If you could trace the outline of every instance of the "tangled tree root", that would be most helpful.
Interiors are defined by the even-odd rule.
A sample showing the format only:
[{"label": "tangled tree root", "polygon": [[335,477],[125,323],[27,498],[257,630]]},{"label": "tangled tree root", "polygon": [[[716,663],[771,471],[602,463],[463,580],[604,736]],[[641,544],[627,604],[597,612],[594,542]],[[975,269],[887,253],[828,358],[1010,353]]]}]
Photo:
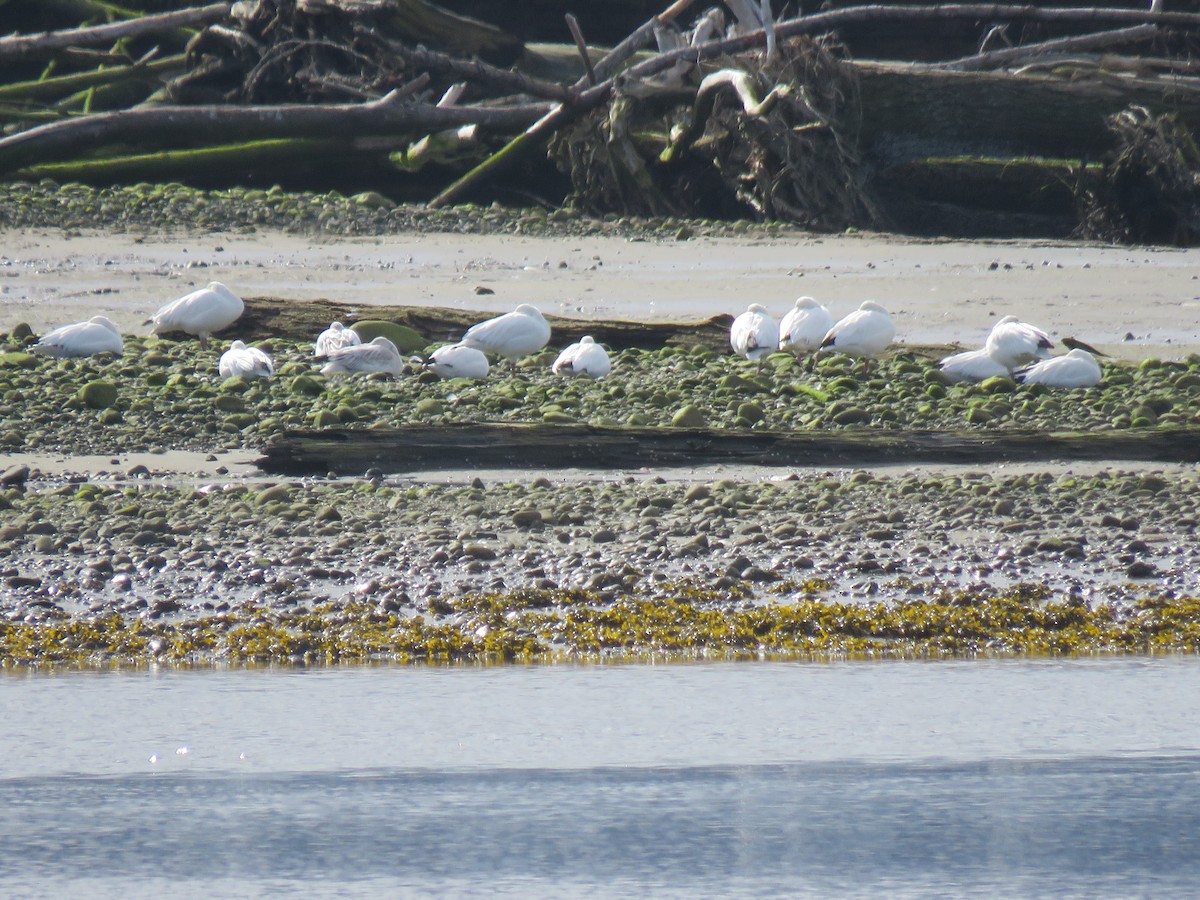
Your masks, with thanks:
[{"label": "tangled tree root", "polygon": [[1190,132],[1172,114],[1154,115],[1141,106],[1132,106],[1108,118],[1108,124],[1117,139],[1118,150],[1105,163],[1100,185],[1082,194],[1081,231],[1083,236],[1113,242],[1193,246],[1200,243],[1200,150]]},{"label": "tangled tree root", "polygon": [[620,91],[608,107],[556,139],[550,150],[572,181],[574,204],[596,214],[665,215],[685,213],[709,217],[743,216],[756,219],[788,221],[812,230],[829,231],[878,225],[878,212],[863,188],[857,145],[857,87],[828,40],[801,38],[782,47],[774,59],[757,54],[722,60],[697,89],[664,88],[647,91],[643,85]]}]

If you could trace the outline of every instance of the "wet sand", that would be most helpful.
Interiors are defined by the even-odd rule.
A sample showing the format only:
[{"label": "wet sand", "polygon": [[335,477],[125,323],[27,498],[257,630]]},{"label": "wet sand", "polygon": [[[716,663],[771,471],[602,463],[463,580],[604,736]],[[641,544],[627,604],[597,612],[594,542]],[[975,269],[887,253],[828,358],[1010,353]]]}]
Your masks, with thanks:
[{"label": "wet sand", "polygon": [[324,239],[279,233],[179,235],[80,234],[47,231],[3,233],[0,261],[0,300],[5,328],[23,320],[39,331],[102,312],[127,331],[144,334],[143,322],[158,306],[212,280],[221,280],[245,296],[268,296],[294,300],[326,299],[355,306],[406,305],[504,311],[531,301],[548,313],[583,319],[696,320],[740,311],[750,302],[763,302],[780,317],[800,294],[814,295],[839,315],[872,298],[892,309],[899,343],[977,345],[997,318],[1010,313],[1039,324],[1056,337],[1075,336],[1121,358],[1182,358],[1200,349],[1200,250],[1125,248],[1065,243],[921,241],[876,235],[814,236],[796,233],[764,238],[698,238],[676,241],[600,237],[551,239],[502,235],[418,234],[385,237]]}]

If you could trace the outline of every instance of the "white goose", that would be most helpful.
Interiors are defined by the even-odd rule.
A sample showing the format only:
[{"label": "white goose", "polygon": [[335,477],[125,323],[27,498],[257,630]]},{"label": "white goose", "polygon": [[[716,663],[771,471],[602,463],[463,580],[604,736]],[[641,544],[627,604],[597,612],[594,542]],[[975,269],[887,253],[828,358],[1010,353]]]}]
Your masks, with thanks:
[{"label": "white goose", "polygon": [[595,342],[593,336],[585,335],[577,342],[567,345],[552,364],[552,370],[555,374],[582,375],[597,379],[611,372],[611,363],[608,354],[603,346]]},{"label": "white goose", "polygon": [[460,377],[481,380],[488,376],[490,368],[486,355],[478,349],[460,344],[442,346],[434,351],[426,362],[426,367],[442,378],[446,379]]},{"label": "white goose", "polygon": [[1066,355],[1043,360],[1017,374],[1017,380],[1027,383],[1040,384],[1055,388],[1076,388],[1093,386],[1099,383],[1102,377],[1102,371],[1100,365],[1090,353],[1085,350],[1076,348],[1069,351]]},{"label": "white goose", "polygon": [[332,351],[328,357],[329,361],[320,370],[322,374],[360,373],[383,372],[398,376],[403,372],[404,360],[394,343],[384,336],[378,336],[368,343],[355,345]]},{"label": "white goose", "polygon": [[545,347],[550,339],[551,329],[540,311],[530,304],[521,304],[513,311],[474,325],[467,330],[460,343],[487,353],[500,356],[513,362],[517,359],[534,353]]},{"label": "white goose", "polygon": [[182,331],[199,337],[203,349],[207,347],[208,337],[232,324],[244,311],[243,301],[223,284],[213,281],[206,287],[188,294],[160,308],[149,320],[153,325],[152,333],[161,334],[173,331]]},{"label": "white goose", "polygon": [[358,333],[353,328],[346,328],[340,321],[334,321],[328,328],[321,332],[314,343],[314,355],[320,357],[328,356],[335,350],[362,344]]},{"label": "white goose", "polygon": [[1007,376],[1011,374],[1010,370],[991,356],[986,347],[975,350],[962,352],[943,358],[940,362],[940,370],[952,382],[978,382],[994,376]]},{"label": "white goose", "polygon": [[1027,323],[1020,322],[1016,316],[1009,315],[1002,318],[991,329],[985,343],[985,348],[995,360],[1011,370],[1047,357],[1054,343],[1045,331]]},{"label": "white goose", "polygon": [[895,329],[889,313],[882,305],[873,301],[866,301],[856,310],[835,323],[821,342],[821,348],[829,348],[854,357],[875,357],[889,346],[895,335]]},{"label": "white goose", "polygon": [[796,300],[793,308],[786,313],[780,325],[779,350],[796,354],[797,356],[813,352],[820,348],[822,341],[834,324],[832,317],[828,309],[809,296],[803,296]]},{"label": "white goose", "polygon": [[270,378],[274,371],[272,358],[264,351],[256,347],[248,347],[242,340],[235,340],[219,359],[218,372],[224,378],[240,376],[247,378]]},{"label": "white goose", "polygon": [[730,345],[736,354],[752,361],[760,361],[778,348],[780,337],[779,326],[763,305],[755,303],[751,305],[732,322],[730,333]]},{"label": "white goose", "polygon": [[104,316],[95,316],[86,321],[62,326],[47,333],[35,344],[30,347],[31,352],[59,358],[80,357],[109,352],[119,354],[123,352],[123,338],[114,323]]}]

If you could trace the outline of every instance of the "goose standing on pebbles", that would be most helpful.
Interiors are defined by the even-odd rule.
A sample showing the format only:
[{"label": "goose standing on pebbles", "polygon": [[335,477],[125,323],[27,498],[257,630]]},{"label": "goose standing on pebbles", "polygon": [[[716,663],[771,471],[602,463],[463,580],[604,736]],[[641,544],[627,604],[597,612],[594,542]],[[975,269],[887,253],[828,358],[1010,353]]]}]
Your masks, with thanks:
[{"label": "goose standing on pebbles", "polygon": [[820,345],[822,349],[832,349],[853,357],[866,359],[876,356],[889,346],[895,335],[895,329],[889,313],[882,305],[873,301],[866,301],[856,310],[835,323],[825,336]]},{"label": "goose standing on pebbles", "polygon": [[803,296],[796,300],[793,308],[786,313],[780,325],[779,350],[789,352],[798,356],[814,352],[819,349],[823,340],[834,324],[832,317],[828,309],[809,296]]},{"label": "goose standing on pebbles", "polygon": [[353,328],[346,328],[340,321],[333,321],[329,327],[320,333],[314,344],[314,356],[323,357],[330,355],[333,351],[347,347],[361,345],[361,338]]},{"label": "goose standing on pebbles", "polygon": [[248,378],[270,378],[273,374],[273,360],[265,351],[256,347],[248,347],[242,340],[235,340],[220,358],[217,370],[223,379],[238,376]]},{"label": "goose standing on pebbles", "polygon": [[243,301],[222,283],[214,281],[206,287],[188,294],[160,308],[149,320],[153,325],[152,334],[159,334],[180,331],[199,337],[202,348],[207,348],[209,336],[227,327],[240,317],[244,310]]},{"label": "goose standing on pebbles", "polygon": [[763,305],[755,303],[750,305],[747,310],[735,318],[731,326],[730,335],[730,345],[736,354],[752,361],[760,362],[779,347],[780,335],[779,326]]},{"label": "goose standing on pebbles", "polygon": [[480,350],[460,344],[442,346],[434,351],[425,363],[426,368],[445,379],[460,377],[481,380],[488,376],[490,368],[486,355]]},{"label": "goose standing on pebbles", "polygon": [[985,343],[985,348],[994,359],[1011,370],[1033,363],[1048,356],[1053,342],[1045,331],[1027,323],[1020,322],[1016,316],[1009,315],[1002,318],[992,328]]},{"label": "goose standing on pebbles", "polygon": [[1085,350],[1076,348],[1069,351],[1066,355],[1043,360],[1018,373],[1016,377],[1018,381],[1030,384],[1040,384],[1054,388],[1077,388],[1094,386],[1099,383],[1102,377],[1102,371],[1100,365],[1090,353]]},{"label": "goose standing on pebbles", "polygon": [[551,329],[540,311],[530,304],[521,304],[513,311],[477,324],[469,328],[464,335],[461,344],[489,354],[500,356],[515,364],[516,359],[535,353],[545,347],[550,339]]},{"label": "goose standing on pebbles", "polygon": [[404,360],[394,343],[386,337],[378,336],[368,343],[355,345],[332,351],[328,356],[328,361],[320,370],[322,374],[365,373],[381,372],[397,376],[403,372]]},{"label": "goose standing on pebbles", "polygon": [[47,333],[35,344],[29,348],[31,352],[59,358],[80,357],[109,352],[119,354],[123,352],[123,338],[114,323],[104,316],[95,316],[87,321],[62,326]]},{"label": "goose standing on pebbles", "polygon": [[597,379],[607,374],[611,369],[611,363],[608,354],[602,345],[596,343],[591,335],[585,335],[578,342],[570,344],[561,352],[552,365],[552,371],[556,374],[581,375]]}]

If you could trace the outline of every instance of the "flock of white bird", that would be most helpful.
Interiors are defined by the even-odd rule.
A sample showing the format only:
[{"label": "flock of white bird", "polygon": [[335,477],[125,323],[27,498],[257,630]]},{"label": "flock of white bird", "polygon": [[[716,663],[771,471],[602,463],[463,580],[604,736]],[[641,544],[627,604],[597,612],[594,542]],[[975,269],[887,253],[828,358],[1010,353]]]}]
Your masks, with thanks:
[{"label": "flock of white bird", "polygon": [[[778,324],[763,305],[755,303],[734,319],[730,333],[730,344],[736,354],[757,362],[774,352],[783,351],[802,356],[829,349],[866,360],[879,355],[890,345],[896,334],[889,312],[877,302],[868,301],[835,323],[829,310],[806,295],[798,299]],[[1007,315],[994,324],[982,348],[947,356],[940,361],[940,369],[951,382],[978,382],[994,376],[1012,377],[1019,381],[1061,388],[1089,387],[1099,383],[1103,372],[1092,353],[1077,347],[1060,357],[1050,357],[1054,343],[1045,331]]]},{"label": "flock of white bird", "polygon": [[[730,344],[737,355],[757,362],[774,352],[783,351],[802,356],[830,349],[865,361],[882,353],[896,337],[889,311],[872,300],[835,322],[827,308],[808,296],[799,298],[778,324],[763,304],[752,304],[731,323]],[[1102,370],[1091,353],[1077,347],[1061,357],[1049,357],[1054,343],[1044,331],[1008,315],[995,324],[981,348],[942,358],[940,368],[950,381],[979,381],[1002,374],[1025,382],[1063,388],[1085,387],[1099,383]],[[552,331],[539,309],[524,303],[512,311],[471,326],[457,343],[438,348],[422,364],[442,378],[486,379],[490,370],[489,355],[514,362],[541,350],[548,345]],[[244,312],[244,302],[223,284],[213,282],[162,307],[148,321],[154,334],[181,331],[198,337],[205,348],[211,335],[232,325]],[[407,362],[393,342],[382,335],[364,344],[354,329],[335,321],[314,341],[313,354],[323,362],[322,374],[380,372],[400,376]],[[60,327],[43,336],[30,350],[55,357],[74,357],[123,352],[123,338],[116,326],[102,315],[86,321]],[[555,374],[602,378],[612,369],[607,350],[589,335],[563,349],[550,367]],[[274,373],[274,362],[266,352],[236,339],[219,359],[218,370],[222,377],[270,378]]]},{"label": "flock of white bird", "polygon": [[[440,377],[482,379],[490,373],[488,354],[512,361],[540,351],[549,343],[551,328],[536,306],[521,304],[515,310],[469,327],[460,342],[438,348],[422,364]],[[244,312],[244,302],[221,282],[211,282],[208,286],[188,294],[161,308],[148,320],[154,335],[178,331],[197,336],[205,348],[211,335],[232,325]],[[407,361],[393,342],[382,335],[364,344],[354,329],[334,321],[313,343],[314,356],[326,362],[320,370],[324,375],[380,372],[400,376]],[[62,326],[46,334],[29,349],[36,353],[62,358],[124,352],[123,336],[108,318],[96,315],[87,321]],[[555,374],[601,378],[612,369],[607,351],[589,335],[563,349],[551,366]],[[270,378],[274,373],[273,359],[263,350],[236,339],[218,360],[218,373],[223,377]]]}]

